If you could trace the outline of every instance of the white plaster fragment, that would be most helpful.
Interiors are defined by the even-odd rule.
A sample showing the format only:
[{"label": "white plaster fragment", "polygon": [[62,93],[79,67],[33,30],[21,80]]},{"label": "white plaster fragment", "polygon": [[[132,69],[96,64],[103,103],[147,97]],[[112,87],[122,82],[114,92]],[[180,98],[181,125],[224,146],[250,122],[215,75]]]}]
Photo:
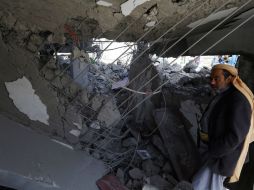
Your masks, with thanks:
[{"label": "white plaster fragment", "polygon": [[24,77],[15,81],[11,82],[5,82],[5,85],[9,93],[9,96],[13,101],[15,105],[22,113],[26,114],[29,118],[30,119],[35,121],[39,121],[47,125],[49,125],[48,121],[49,117],[48,112],[47,114],[47,109],[46,105],[43,104],[39,96],[35,94],[35,91],[32,86],[29,80],[24,76]]},{"label": "white plaster fragment", "polygon": [[123,15],[126,16],[130,15],[133,10],[138,6],[146,2],[151,1],[149,0],[129,0],[125,2],[126,3],[121,4],[121,10]]},{"label": "white plaster fragment", "polygon": [[227,16],[237,9],[237,7],[233,7],[235,8],[232,8],[225,10],[220,11],[216,13],[212,14],[207,17],[196,21],[191,23],[192,24],[187,25],[187,27],[192,28],[196,27],[198,25],[205,19],[205,21],[200,25],[203,25],[209,23],[209,22],[221,19]]},{"label": "white plaster fragment", "polygon": [[145,26],[149,27],[153,27],[156,23],[156,21],[151,21],[145,24],[147,25]]},{"label": "white plaster fragment", "polygon": [[103,6],[108,7],[112,6],[112,3],[106,1],[100,0],[95,3],[98,5],[99,5]]},{"label": "white plaster fragment", "polygon": [[74,150],[74,148],[70,145],[64,143],[54,139],[51,139],[52,141],[57,143],[63,146],[72,150]]},{"label": "white plaster fragment", "polygon": [[81,136],[80,135],[80,131],[75,129],[71,129],[73,130],[69,131],[69,133],[77,137]]}]

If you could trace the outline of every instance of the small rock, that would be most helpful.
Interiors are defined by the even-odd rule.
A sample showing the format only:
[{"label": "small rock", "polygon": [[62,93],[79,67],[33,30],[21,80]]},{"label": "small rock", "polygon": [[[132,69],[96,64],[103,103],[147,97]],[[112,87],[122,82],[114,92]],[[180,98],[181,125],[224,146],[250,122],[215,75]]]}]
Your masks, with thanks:
[{"label": "small rock", "polygon": [[118,71],[122,69],[121,66],[121,65],[112,64],[112,70],[114,71]]},{"label": "small rock", "polygon": [[135,168],[129,171],[130,178],[131,177],[133,179],[142,179],[144,176],[144,172],[142,171],[138,168]]},{"label": "small rock", "polygon": [[99,122],[97,121],[95,121],[91,123],[89,127],[95,129],[100,129],[101,127]]},{"label": "small rock", "polygon": [[126,187],[130,189],[132,189],[132,185],[133,185],[131,178],[126,184]]},{"label": "small rock", "polygon": [[137,142],[135,138],[131,137],[130,138],[124,139],[122,143],[123,148],[124,147],[128,147],[135,146],[137,145]]},{"label": "small rock", "polygon": [[107,128],[108,126],[108,128],[112,127],[112,125],[119,121],[121,117],[121,115],[118,109],[117,108],[116,104],[115,104],[112,99],[111,101],[109,101],[103,106],[98,115],[97,119],[102,122],[105,122]]},{"label": "small rock", "polygon": [[146,175],[147,176],[152,176],[158,174],[160,172],[160,168],[158,166],[154,165],[152,160],[147,160],[142,163],[142,168]]},{"label": "small rock", "polygon": [[66,137],[67,141],[73,144],[75,144],[79,142],[79,136],[73,135],[73,134],[69,132],[70,133],[66,133],[65,135],[65,139]]},{"label": "small rock", "polygon": [[80,133],[80,130],[73,129],[69,131],[69,133],[77,137],[79,137]]}]

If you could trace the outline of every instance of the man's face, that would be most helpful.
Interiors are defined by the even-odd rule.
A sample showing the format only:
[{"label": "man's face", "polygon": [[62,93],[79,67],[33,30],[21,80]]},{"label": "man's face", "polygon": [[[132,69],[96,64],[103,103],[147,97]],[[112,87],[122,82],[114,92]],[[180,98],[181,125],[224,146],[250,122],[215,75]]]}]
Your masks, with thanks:
[{"label": "man's face", "polygon": [[230,85],[231,81],[231,76],[230,76],[226,79],[225,80],[224,74],[222,69],[213,69],[211,73],[210,80],[210,84],[213,90],[218,91],[224,90],[225,89]]}]

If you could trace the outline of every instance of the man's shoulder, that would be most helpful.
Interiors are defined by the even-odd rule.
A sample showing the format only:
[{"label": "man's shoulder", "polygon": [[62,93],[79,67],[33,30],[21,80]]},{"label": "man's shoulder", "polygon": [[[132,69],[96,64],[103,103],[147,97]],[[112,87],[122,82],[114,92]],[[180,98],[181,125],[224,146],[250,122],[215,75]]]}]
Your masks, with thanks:
[{"label": "man's shoulder", "polygon": [[229,100],[234,102],[236,103],[245,104],[250,106],[249,103],[248,99],[244,96],[244,94],[234,87],[233,87],[230,92],[226,95]]}]

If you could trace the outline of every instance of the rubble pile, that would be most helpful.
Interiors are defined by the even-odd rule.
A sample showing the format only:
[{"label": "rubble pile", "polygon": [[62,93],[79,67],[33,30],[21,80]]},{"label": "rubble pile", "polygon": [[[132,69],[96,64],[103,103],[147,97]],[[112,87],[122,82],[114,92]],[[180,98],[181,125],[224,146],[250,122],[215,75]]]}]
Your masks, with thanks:
[{"label": "rubble pile", "polygon": [[[38,57],[34,57],[34,62],[28,62],[29,64],[25,61],[17,67],[20,74],[16,74],[10,77],[2,74],[4,80],[11,81],[26,75],[33,85],[36,84],[36,92],[41,98],[47,107],[50,119],[49,122],[51,128],[43,126],[39,128],[53,139],[69,144],[75,149],[81,150],[85,151],[94,157],[103,160],[112,169],[124,185],[130,189],[145,189],[149,188],[160,189],[180,189],[188,183],[181,182],[181,186],[178,182],[189,179],[180,176],[176,169],[170,153],[167,147],[170,147],[177,152],[179,151],[179,160],[184,163],[188,162],[185,149],[177,148],[177,146],[183,147],[182,144],[175,144],[171,146],[161,131],[161,124],[154,121],[151,114],[144,116],[152,118],[143,123],[142,116],[146,109],[152,110],[149,114],[158,107],[151,107],[152,103],[157,101],[152,101],[139,111],[141,118],[135,118],[130,114],[122,121],[118,123],[121,117],[120,111],[124,111],[124,109],[117,108],[115,100],[111,98],[114,93],[111,89],[112,81],[107,80],[107,77],[115,81],[120,81],[128,77],[130,67],[114,64],[105,64],[91,63],[86,54],[82,51],[76,52],[72,63],[64,64],[59,65],[53,54],[50,50],[47,56],[42,59]],[[197,90],[197,85],[205,83],[200,81],[197,73],[185,73],[173,67],[164,70],[168,73],[167,78],[171,80],[163,90],[166,102],[165,103],[163,98],[159,98],[162,107],[173,107],[180,113],[180,108],[192,126],[194,112],[187,117],[186,107],[195,105],[199,111],[200,109],[195,102],[181,104],[184,100],[188,100]],[[34,31],[29,35],[25,34],[26,29],[21,33],[22,26],[19,30],[20,34],[16,40],[21,43],[25,38],[25,44],[19,45],[31,54],[38,52],[45,42],[44,36],[39,30]],[[13,29],[11,33],[3,33],[3,41],[6,41],[15,35],[16,29]],[[132,93],[124,91],[121,98],[117,97],[117,101],[120,102]],[[147,80],[156,73],[154,69],[141,80]],[[177,125],[176,132],[182,133],[182,123]],[[150,85],[151,89],[155,89],[158,81]],[[140,86],[139,81],[133,85],[136,89]],[[31,127],[34,128],[40,124],[35,123],[31,123]],[[174,123],[174,117],[172,117],[169,123]],[[73,72],[79,68],[79,72]],[[47,39],[46,43],[51,43]],[[135,69],[139,67],[137,64]],[[83,73],[80,72],[84,69]]]},{"label": "rubble pile", "polygon": [[88,66],[88,70],[89,72],[83,75],[83,78],[87,79],[85,83],[85,81],[80,84],[85,87],[86,87],[89,92],[94,93],[104,94],[108,94],[112,93],[111,88],[112,90],[112,85],[116,82],[121,81],[127,78],[128,76],[128,69],[127,65],[126,67],[122,65],[116,64],[95,63],[93,64]]},{"label": "rubble pile", "polygon": [[[113,151],[128,153],[121,158],[122,160],[114,169],[113,174],[117,176],[121,183],[129,189],[179,189],[192,189],[191,185],[187,182],[195,169],[195,165],[198,159],[194,159],[191,155],[197,155],[195,147],[197,120],[196,115],[201,115],[201,106],[202,102],[193,100],[194,94],[197,100],[202,96],[203,97],[210,94],[209,88],[206,84],[201,75],[197,73],[186,73],[176,65],[174,65],[158,73],[163,77],[166,72],[168,74],[166,79],[170,81],[162,90],[166,100],[164,103],[162,98],[160,99],[161,103],[161,107],[172,109],[168,110],[162,110],[161,113],[162,118],[157,122],[153,121],[155,116],[154,114],[150,123],[145,122],[147,116],[143,116],[139,114],[131,113],[122,123],[118,130],[117,140],[112,140],[110,145]],[[116,97],[119,104],[130,97],[132,93],[124,91]],[[167,136],[162,135],[167,133],[162,131],[164,124],[169,122],[170,126],[166,126],[168,132],[170,127],[175,126],[169,134],[171,139],[176,139],[171,141],[167,141]],[[136,73],[130,72],[134,75],[144,68],[140,64],[133,68]],[[118,110],[128,110],[129,103],[127,103]],[[131,87],[140,87],[140,81],[136,81]],[[181,142],[176,143],[178,138],[181,134]],[[178,165],[182,168],[177,170],[176,165]],[[169,119],[163,124],[165,118]],[[144,112],[147,108],[140,109]],[[152,110],[156,111],[157,109],[153,107]],[[174,159],[175,154],[179,156]],[[193,113],[188,111],[193,109]],[[98,156],[103,157],[103,153]],[[202,94],[199,93],[202,88]],[[178,135],[176,138],[173,134]],[[169,115],[165,115],[169,111]],[[185,174],[180,171],[183,170]]]}]

